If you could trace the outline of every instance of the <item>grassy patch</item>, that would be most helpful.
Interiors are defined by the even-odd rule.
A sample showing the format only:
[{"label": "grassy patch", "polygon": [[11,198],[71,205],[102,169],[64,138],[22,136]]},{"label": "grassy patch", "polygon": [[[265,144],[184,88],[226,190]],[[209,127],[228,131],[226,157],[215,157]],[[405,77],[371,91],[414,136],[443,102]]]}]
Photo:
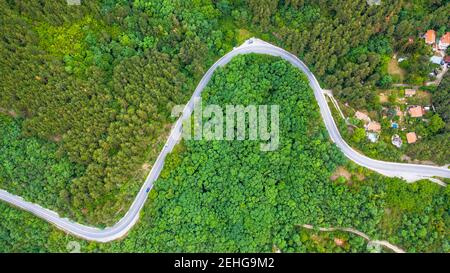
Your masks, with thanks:
[{"label": "grassy patch", "polygon": [[246,29],[238,29],[237,32],[237,40],[238,44],[241,44],[248,39],[254,36],[253,33]]},{"label": "grassy patch", "polygon": [[400,67],[398,62],[397,59],[393,58],[392,57],[388,63],[387,70],[387,71],[392,77],[393,75],[393,79],[397,79],[397,82],[403,82],[406,73],[405,70]]}]

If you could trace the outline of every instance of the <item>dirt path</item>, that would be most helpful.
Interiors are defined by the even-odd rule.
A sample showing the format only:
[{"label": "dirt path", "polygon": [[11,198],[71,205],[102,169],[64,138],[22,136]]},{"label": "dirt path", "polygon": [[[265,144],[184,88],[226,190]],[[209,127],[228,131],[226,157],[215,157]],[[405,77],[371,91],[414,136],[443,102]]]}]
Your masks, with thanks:
[{"label": "dirt path", "polygon": [[[381,240],[383,241],[377,240],[371,240],[369,236],[366,234],[362,232],[352,228],[335,228],[331,227],[329,228],[318,228],[318,230],[323,232],[342,231],[349,232],[359,236],[363,238],[367,241],[368,241],[368,245],[380,245],[385,247],[395,252],[396,253],[405,253],[405,251],[399,247],[392,244],[387,241]],[[314,230],[314,226],[306,224],[302,225],[297,225],[307,229]]]}]

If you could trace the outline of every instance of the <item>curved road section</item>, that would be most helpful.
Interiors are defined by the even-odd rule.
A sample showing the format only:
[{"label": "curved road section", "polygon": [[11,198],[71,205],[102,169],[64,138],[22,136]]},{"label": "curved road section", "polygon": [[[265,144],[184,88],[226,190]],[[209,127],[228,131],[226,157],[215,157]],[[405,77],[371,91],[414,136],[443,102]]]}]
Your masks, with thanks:
[{"label": "curved road section", "polygon": [[63,230],[83,239],[100,242],[108,242],[123,237],[137,221],[141,210],[155,181],[158,177],[163,167],[166,155],[171,152],[180,139],[183,120],[190,117],[193,110],[195,100],[200,97],[203,90],[218,67],[226,65],[232,58],[240,54],[254,53],[271,55],[281,57],[303,71],[307,77],[319,106],[322,117],[331,139],[349,159],[357,164],[387,176],[395,176],[403,178],[411,182],[419,179],[435,177],[441,177],[450,178],[450,170],[439,167],[378,161],[367,157],[355,151],[342,139],[332,116],[321,87],[315,77],[305,64],[292,54],[278,47],[258,39],[248,39],[243,45],[234,49],[216,62],[205,74],[196,88],[191,98],[185,107],[181,116],[174,125],[164,147],[158,157],[142,187],[138,193],[130,208],[123,218],[113,226],[103,229],[82,225],[66,218],[62,218],[56,213],[40,206],[26,201],[1,189],[0,192],[0,199],[15,206],[32,213]]}]

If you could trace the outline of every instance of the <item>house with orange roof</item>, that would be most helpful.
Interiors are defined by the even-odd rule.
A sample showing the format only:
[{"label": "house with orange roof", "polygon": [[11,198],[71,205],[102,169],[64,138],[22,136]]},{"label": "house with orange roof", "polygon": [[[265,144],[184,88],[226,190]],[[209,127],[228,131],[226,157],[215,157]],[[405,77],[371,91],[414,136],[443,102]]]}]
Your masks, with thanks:
[{"label": "house with orange roof", "polygon": [[356,111],[355,116],[358,120],[361,120],[365,122],[370,122],[370,119],[367,114],[364,113],[359,111]]},{"label": "house with orange roof", "polygon": [[425,33],[424,37],[425,39],[425,43],[431,45],[435,43],[436,39],[436,32],[433,30],[429,30]]},{"label": "house with orange roof", "polygon": [[375,132],[379,132],[381,131],[381,127],[380,123],[379,123],[375,121],[371,121],[366,125],[366,129],[369,131]]},{"label": "house with orange roof", "polygon": [[417,141],[417,137],[415,132],[410,132],[406,134],[407,142],[410,144],[415,143]]},{"label": "house with orange roof", "polygon": [[424,110],[422,106],[413,106],[408,109],[408,111],[410,115],[410,116],[415,118],[418,117],[422,117],[424,114]]},{"label": "house with orange roof", "polygon": [[440,38],[438,46],[439,49],[445,51],[447,49],[450,44],[450,32],[448,32]]}]

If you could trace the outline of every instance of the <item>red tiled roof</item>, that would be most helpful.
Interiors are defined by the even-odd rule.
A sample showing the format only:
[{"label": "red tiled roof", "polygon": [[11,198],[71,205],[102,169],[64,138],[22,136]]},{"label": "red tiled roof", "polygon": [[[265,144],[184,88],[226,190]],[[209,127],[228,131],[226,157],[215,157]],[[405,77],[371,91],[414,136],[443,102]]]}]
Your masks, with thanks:
[{"label": "red tiled roof", "polygon": [[411,143],[415,143],[417,141],[417,137],[415,133],[416,132],[410,132],[406,134],[407,142],[411,144]]},{"label": "red tiled roof", "polygon": [[440,43],[445,44],[450,44],[450,32],[448,32],[440,38]]},{"label": "red tiled roof", "polygon": [[369,121],[370,121],[370,118],[365,113],[358,111],[355,113],[355,117],[360,120]]},{"label": "red tiled roof", "polygon": [[410,112],[411,117],[422,117],[424,113],[423,108],[420,106],[415,106],[417,107],[411,107],[409,110],[409,114]]},{"label": "red tiled roof", "polygon": [[436,32],[433,30],[428,30],[425,35],[425,41],[427,44],[431,44],[435,43],[436,37]]},{"label": "red tiled roof", "polygon": [[379,132],[381,130],[381,126],[380,123],[374,121],[370,121],[372,122],[369,122],[367,126],[367,130],[370,131]]}]

